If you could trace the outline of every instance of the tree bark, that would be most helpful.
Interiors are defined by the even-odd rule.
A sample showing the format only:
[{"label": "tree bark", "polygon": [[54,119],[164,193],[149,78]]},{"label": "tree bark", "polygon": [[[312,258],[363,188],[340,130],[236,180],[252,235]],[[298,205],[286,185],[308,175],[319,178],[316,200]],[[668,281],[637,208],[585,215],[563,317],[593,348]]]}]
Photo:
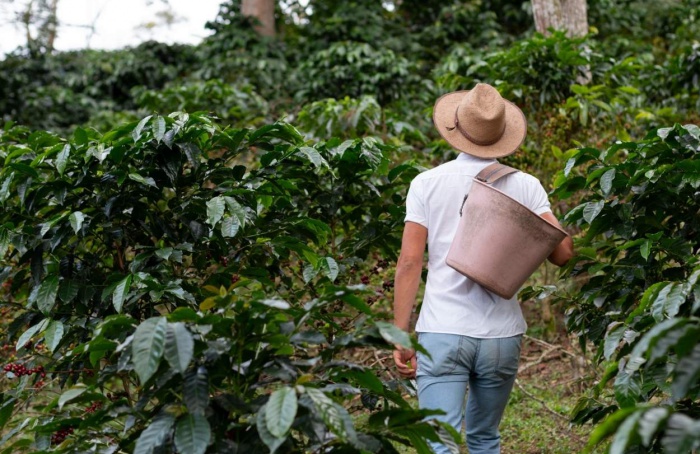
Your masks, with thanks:
[{"label": "tree bark", "polygon": [[549,34],[548,29],[561,30],[566,32],[568,36],[573,37],[583,36],[588,33],[587,8],[586,0],[532,0],[532,9],[537,31],[546,35]]},{"label": "tree bark", "polygon": [[46,38],[46,44],[47,52],[51,53],[54,49],[58,26],[57,9],[58,0],[52,0],[49,6],[49,15],[47,19],[46,28],[47,37]]},{"label": "tree bark", "polygon": [[[536,30],[546,36],[549,34],[549,29],[564,31],[571,38],[584,36],[588,33],[587,4],[587,0],[531,0],[532,9],[535,22]],[[592,80],[592,76],[589,65],[581,68],[581,74],[577,78],[577,82],[582,85],[588,84]]]},{"label": "tree bark", "polygon": [[257,24],[255,25],[255,29],[261,36],[275,36],[275,6],[276,0],[242,0],[241,13],[245,16],[257,19]]}]

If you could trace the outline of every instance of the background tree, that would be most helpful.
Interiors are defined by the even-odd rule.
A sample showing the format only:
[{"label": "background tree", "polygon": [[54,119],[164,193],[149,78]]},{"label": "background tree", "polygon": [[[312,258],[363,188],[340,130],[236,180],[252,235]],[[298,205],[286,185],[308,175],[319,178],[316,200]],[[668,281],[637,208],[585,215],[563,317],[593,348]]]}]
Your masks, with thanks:
[{"label": "background tree", "polygon": [[276,0],[242,0],[241,5],[241,15],[252,18],[256,21],[254,26],[257,32],[264,36],[270,37],[275,36],[275,18]]},{"label": "background tree", "polygon": [[537,31],[544,34],[549,33],[549,29],[560,30],[565,31],[569,36],[574,37],[583,36],[588,33],[587,0],[532,0],[532,11]]}]

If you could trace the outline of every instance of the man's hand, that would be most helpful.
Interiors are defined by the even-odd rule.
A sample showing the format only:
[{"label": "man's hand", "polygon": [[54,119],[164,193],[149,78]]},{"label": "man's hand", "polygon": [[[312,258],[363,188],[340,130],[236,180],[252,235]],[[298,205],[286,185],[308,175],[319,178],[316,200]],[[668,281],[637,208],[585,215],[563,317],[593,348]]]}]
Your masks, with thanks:
[{"label": "man's hand", "polygon": [[395,349],[393,353],[393,357],[399,373],[403,378],[415,378],[417,365],[415,351],[412,349],[407,349],[398,347],[400,348]]}]

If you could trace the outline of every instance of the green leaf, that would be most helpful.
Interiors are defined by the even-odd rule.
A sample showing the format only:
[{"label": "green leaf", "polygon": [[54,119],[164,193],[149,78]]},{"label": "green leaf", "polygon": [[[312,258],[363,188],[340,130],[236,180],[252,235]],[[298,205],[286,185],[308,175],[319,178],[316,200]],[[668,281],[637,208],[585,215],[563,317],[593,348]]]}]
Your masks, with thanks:
[{"label": "green leaf", "polygon": [[700,441],[700,422],[684,414],[678,413],[674,413],[669,417],[661,443],[664,454],[685,454],[690,453],[693,448],[697,446],[697,442]]},{"label": "green leaf", "polygon": [[12,168],[32,178],[37,178],[40,176],[35,169],[29,165],[18,162],[12,162],[8,167]]},{"label": "green leaf", "polygon": [[244,227],[246,219],[246,211],[244,207],[238,203],[238,201],[232,197],[226,196],[224,198],[228,212],[237,218],[239,222],[240,227]]},{"label": "green leaf", "polygon": [[270,450],[270,454],[274,454],[279,447],[283,444],[287,437],[278,438],[271,434],[269,430],[268,430],[266,414],[266,406],[264,406],[257,412],[256,425],[258,434],[263,442]]},{"label": "green leaf", "polygon": [[138,439],[134,450],[134,454],[152,454],[156,448],[161,446],[170,435],[175,421],[174,416],[164,411],[162,411],[141,434]]},{"label": "green leaf", "polygon": [[56,320],[52,320],[49,324],[44,333],[44,337],[45,343],[50,352],[54,353],[60,342],[64,334],[65,329],[64,324],[60,321]]},{"label": "green leaf", "polygon": [[315,167],[323,166],[325,167],[329,167],[327,162],[316,149],[309,147],[300,147],[298,152],[296,154],[301,156],[305,156]]},{"label": "green leaf", "polygon": [[65,303],[69,303],[75,299],[79,292],[81,288],[81,284],[79,282],[72,280],[63,280],[60,284],[59,288],[58,297],[61,301]]},{"label": "green leaf", "polygon": [[132,132],[132,137],[134,141],[135,142],[136,142],[140,139],[142,131],[147,123],[152,117],[152,115],[149,115],[141,120],[137,125]]},{"label": "green leaf", "polygon": [[196,370],[192,370],[185,375],[183,399],[190,414],[198,414],[203,415],[209,404],[209,393],[208,374],[207,369],[203,366],[199,366]]},{"label": "green leaf", "polygon": [[647,239],[643,241],[640,247],[640,255],[647,261],[651,251],[651,241]]},{"label": "green leaf", "polygon": [[601,200],[597,202],[590,202],[586,203],[583,212],[583,217],[586,222],[590,224],[600,213],[604,207],[605,201]]},{"label": "green leaf", "polygon": [[48,315],[52,310],[56,300],[59,284],[59,278],[55,275],[51,275],[44,279],[44,280],[40,285],[37,296],[37,307],[43,314]]},{"label": "green leaf", "polygon": [[290,304],[286,301],[279,299],[264,299],[255,302],[260,303],[268,307],[282,310],[286,310],[290,308]]},{"label": "green leaf", "polygon": [[200,164],[200,160],[202,153],[198,146],[192,143],[183,143],[178,146],[184,151],[188,161],[196,171]]},{"label": "green leaf", "polygon": [[334,434],[343,441],[348,441],[351,443],[357,443],[357,437],[352,420],[346,410],[341,406],[337,404],[324,393],[320,390],[313,388],[306,388],[306,394],[310,397],[323,420],[331,431]]},{"label": "green leaf", "polygon": [[73,136],[74,138],[74,142],[79,145],[84,145],[89,142],[89,138],[87,132],[82,128],[79,127],[75,129]]},{"label": "green leaf", "polygon": [[610,328],[605,336],[604,347],[604,356],[606,360],[609,360],[613,354],[617,349],[619,345],[620,340],[623,338],[626,328],[624,325],[618,322],[617,326]]},{"label": "green leaf", "polygon": [[580,104],[579,119],[582,125],[586,127],[588,120],[588,115],[589,107],[588,103],[584,102]]},{"label": "green leaf", "polygon": [[79,232],[82,227],[85,217],[83,213],[79,211],[77,211],[72,213],[69,217],[69,221],[76,235]]},{"label": "green leaf", "polygon": [[239,230],[240,224],[238,218],[234,216],[225,216],[221,224],[221,233],[224,238],[230,238],[235,237]]},{"label": "green leaf", "polygon": [[295,419],[298,405],[296,393],[293,388],[283,387],[272,393],[266,405],[266,422],[268,430],[274,437],[279,438],[285,437]]},{"label": "green leaf", "polygon": [[332,281],[335,281],[339,273],[339,267],[337,263],[333,258],[329,257],[325,257],[320,263],[325,275]]},{"label": "green leaf", "polygon": [[26,343],[30,341],[35,334],[45,329],[50,321],[51,320],[47,318],[27,329],[19,338],[16,344],[16,351],[22,349]]},{"label": "green leaf", "polygon": [[139,325],[135,331],[132,343],[132,362],[142,384],[145,384],[153,375],[157,369],[164,352],[165,337],[167,329],[167,320],[163,317],[155,317],[146,320]]},{"label": "green leaf", "polygon": [[625,371],[629,373],[634,373],[642,365],[647,361],[646,357],[646,353],[649,348],[654,346],[658,339],[668,331],[681,328],[688,323],[687,319],[674,318],[662,322],[655,325],[643,335],[641,339],[635,344],[625,367]]},{"label": "green leaf", "polygon": [[157,188],[157,186],[154,179],[150,177],[144,177],[141,175],[137,173],[128,173],[128,178],[141,184],[147,185],[152,187]]},{"label": "green leaf", "polygon": [[179,420],[175,429],[175,445],[179,453],[204,454],[211,438],[211,430],[210,425],[205,416],[198,414],[189,414],[184,416]]},{"label": "green leaf", "polygon": [[639,304],[636,309],[631,312],[626,321],[626,324],[632,324],[635,318],[641,315],[646,311],[649,306],[657,297],[662,288],[668,284],[668,282],[659,282],[652,285],[646,289]]},{"label": "green leaf", "polygon": [[677,283],[670,283],[660,290],[660,291],[652,304],[651,311],[654,318],[657,322],[661,322],[666,318],[672,318],[677,315],[680,307],[686,300],[687,296],[684,285]]},{"label": "green leaf", "polygon": [[392,344],[401,346],[405,348],[411,348],[412,346],[409,334],[401,329],[390,323],[378,321],[376,324],[382,337],[388,342]]},{"label": "green leaf", "polygon": [[[16,398],[10,398],[6,400],[3,399],[0,408],[0,427],[4,428],[6,424],[12,416],[15,405],[17,401]],[[0,399],[5,397],[0,393]]]},{"label": "green leaf", "polygon": [[675,368],[675,377],[671,384],[672,395],[675,402],[687,397],[691,388],[697,385],[700,378],[700,342],[694,346],[690,355],[682,357]]},{"label": "green leaf", "polygon": [[182,374],[185,373],[192,359],[194,351],[194,340],[190,332],[186,327],[184,323],[169,323],[167,329],[165,347],[165,358],[173,369]]},{"label": "green leaf", "polygon": [[222,219],[224,212],[226,204],[223,196],[218,196],[211,199],[207,202],[207,221],[205,221],[213,227]]},{"label": "green leaf", "polygon": [[590,436],[588,442],[585,452],[591,452],[591,449],[602,442],[606,438],[613,434],[627,418],[630,415],[637,410],[634,408],[624,408],[618,410],[614,413],[606,418],[602,423],[595,427]]},{"label": "green leaf", "polygon": [[566,166],[564,166],[564,176],[568,178],[569,174],[576,164],[576,158],[572,158],[567,161],[566,162]]},{"label": "green leaf", "polygon": [[117,284],[112,295],[112,299],[113,305],[117,313],[121,313],[122,308],[130,289],[133,277],[131,274],[129,274]]},{"label": "green leaf", "polygon": [[319,270],[315,267],[311,265],[307,265],[304,269],[302,274],[305,283],[308,283],[318,274]]},{"label": "green leaf", "polygon": [[279,122],[269,125],[263,126],[250,134],[248,140],[251,145],[262,139],[277,138],[292,144],[299,144],[303,143],[304,139],[300,132],[292,126],[286,123]]},{"label": "green leaf", "polygon": [[84,393],[88,388],[83,384],[78,384],[72,388],[62,393],[58,401],[58,407],[60,411],[66,403],[76,398]]},{"label": "green leaf", "polygon": [[635,437],[637,424],[642,414],[641,412],[636,412],[626,418],[616,431],[609,450],[609,454],[624,454],[627,447]]},{"label": "green leaf", "polygon": [[600,180],[600,186],[602,191],[605,196],[609,195],[611,191],[613,182],[616,172],[615,168],[611,168],[605,172],[602,176]]},{"label": "green leaf", "polygon": [[667,408],[661,407],[657,407],[644,412],[642,417],[639,421],[638,426],[638,433],[642,440],[642,444],[647,447],[649,446],[657,431],[659,430],[661,423],[667,419],[669,412]]},{"label": "green leaf", "polygon": [[8,250],[10,245],[10,235],[9,230],[0,225],[0,260],[4,259],[4,257]]},{"label": "green leaf", "polygon": [[613,386],[616,400],[620,407],[625,408],[633,407],[642,394],[641,383],[636,374],[625,369],[626,370],[620,370],[615,378]]},{"label": "green leaf", "polygon": [[618,87],[618,90],[628,94],[637,95],[641,93],[640,90],[632,86],[621,86],[623,87]]},{"label": "green leaf", "polygon": [[161,142],[165,134],[166,128],[166,124],[165,119],[161,116],[156,116],[152,124],[152,131],[153,135],[157,142]]},{"label": "green leaf", "polygon": [[3,182],[1,187],[0,185],[0,202],[3,202],[7,200],[10,194],[10,186],[14,177],[14,173],[13,171]]},{"label": "green leaf", "polygon": [[56,168],[60,176],[63,176],[68,162],[71,148],[69,144],[65,144],[61,152],[59,152],[56,158]]}]

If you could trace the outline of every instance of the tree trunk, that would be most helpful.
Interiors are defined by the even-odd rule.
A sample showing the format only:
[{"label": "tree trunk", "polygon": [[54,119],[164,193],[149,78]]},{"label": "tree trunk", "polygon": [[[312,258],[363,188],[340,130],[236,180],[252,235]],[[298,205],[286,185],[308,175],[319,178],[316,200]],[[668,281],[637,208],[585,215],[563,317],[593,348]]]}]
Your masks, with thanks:
[{"label": "tree trunk", "polygon": [[255,29],[261,36],[275,36],[275,15],[274,17],[276,0],[242,0],[241,13],[245,16],[257,19],[258,23],[255,25]]},{"label": "tree trunk", "polygon": [[588,33],[587,8],[586,0],[532,0],[532,9],[537,31],[546,35],[549,33],[548,29],[561,30],[566,32],[568,36],[573,37],[583,36]]},{"label": "tree trunk", "polygon": [[[532,9],[535,22],[536,30],[545,35],[549,35],[549,29],[565,31],[568,37],[580,37],[588,34],[587,5],[586,0],[532,0]],[[581,68],[581,74],[577,78],[577,82],[582,85],[588,84],[592,78],[590,67],[586,66]]]},{"label": "tree trunk", "polygon": [[58,0],[52,0],[49,6],[49,15],[47,19],[46,28],[47,37],[46,38],[46,46],[47,52],[51,53],[54,49],[55,45],[55,41],[57,34],[58,23],[57,14],[57,8]]}]

